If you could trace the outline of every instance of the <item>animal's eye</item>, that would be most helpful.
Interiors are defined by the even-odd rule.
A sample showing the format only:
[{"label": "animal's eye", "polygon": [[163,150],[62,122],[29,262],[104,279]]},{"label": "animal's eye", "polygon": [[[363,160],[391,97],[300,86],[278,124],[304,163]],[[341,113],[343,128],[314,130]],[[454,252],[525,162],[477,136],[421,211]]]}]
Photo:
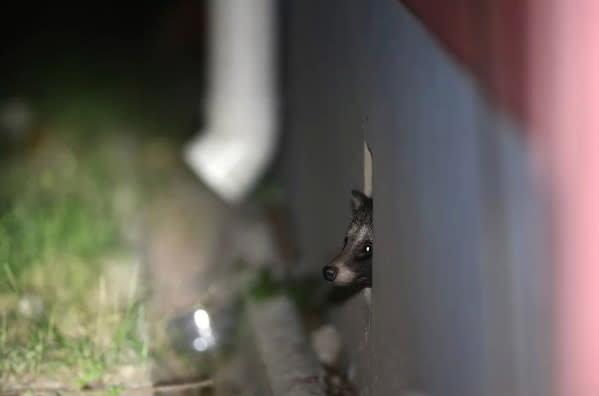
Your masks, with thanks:
[{"label": "animal's eye", "polygon": [[346,246],[348,241],[348,239],[346,236],[344,239],[343,246]]},{"label": "animal's eye", "polygon": [[366,244],[363,249],[364,254],[368,255],[372,254],[372,251],[373,249],[371,244]]}]

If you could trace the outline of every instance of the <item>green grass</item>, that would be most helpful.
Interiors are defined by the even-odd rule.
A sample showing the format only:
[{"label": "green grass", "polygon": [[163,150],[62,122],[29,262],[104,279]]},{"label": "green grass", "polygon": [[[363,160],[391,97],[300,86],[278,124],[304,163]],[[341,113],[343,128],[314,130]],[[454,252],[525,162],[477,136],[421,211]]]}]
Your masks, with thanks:
[{"label": "green grass", "polygon": [[[123,234],[123,229],[140,210],[140,196],[163,191],[165,182],[171,178],[180,153],[172,146],[186,134],[188,111],[176,105],[179,93],[174,91],[172,98],[165,97],[170,79],[163,76],[162,70],[128,61],[110,63],[90,50],[91,54],[54,54],[51,58],[24,65],[8,83],[7,90],[33,107],[34,130],[40,130],[44,138],[41,144],[11,153],[0,151],[0,389],[44,380],[56,382],[67,388],[88,385],[104,381],[107,385],[120,383],[119,373],[125,367],[143,367],[148,357],[148,346],[141,334],[145,332],[143,290],[134,282],[119,284],[114,279],[134,278],[137,259]],[[0,150],[4,148],[0,135]]]},{"label": "green grass", "polygon": [[[96,136],[91,143],[80,137],[93,126],[83,121],[90,120],[95,128],[102,125],[98,108],[87,118],[80,113],[81,119],[58,118],[49,124],[53,128],[42,145],[3,159],[0,164],[0,182],[3,188],[0,194],[0,384],[7,386],[23,385],[42,380],[60,382],[64,387],[84,386],[119,377],[120,368],[127,366],[144,367],[149,349],[141,334],[144,317],[143,292],[135,281],[119,285],[114,279],[137,279],[136,258],[123,240],[122,227],[135,214],[140,188],[135,176],[136,162],[126,155],[114,156],[114,147],[121,145],[117,135]],[[120,271],[120,276],[110,276],[111,271]],[[106,118],[111,109],[103,108]],[[123,204],[123,196],[130,198]]]}]

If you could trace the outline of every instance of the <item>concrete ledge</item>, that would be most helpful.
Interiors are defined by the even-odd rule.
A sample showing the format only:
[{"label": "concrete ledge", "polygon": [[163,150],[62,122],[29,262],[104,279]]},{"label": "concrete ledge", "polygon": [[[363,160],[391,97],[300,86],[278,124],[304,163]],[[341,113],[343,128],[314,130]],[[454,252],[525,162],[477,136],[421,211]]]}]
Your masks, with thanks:
[{"label": "concrete ledge", "polygon": [[301,324],[296,308],[286,296],[278,296],[264,301],[251,301],[248,305],[248,315],[260,361],[263,367],[272,396],[298,396],[309,395],[314,396],[325,395],[324,371],[309,344]]}]

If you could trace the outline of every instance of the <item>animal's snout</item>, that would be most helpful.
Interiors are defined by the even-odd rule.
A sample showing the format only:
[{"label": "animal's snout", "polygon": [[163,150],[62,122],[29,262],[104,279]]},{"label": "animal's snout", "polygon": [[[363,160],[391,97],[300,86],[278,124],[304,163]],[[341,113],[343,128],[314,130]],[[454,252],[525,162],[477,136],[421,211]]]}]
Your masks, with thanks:
[{"label": "animal's snout", "polygon": [[326,281],[331,281],[331,282],[335,280],[338,272],[337,268],[330,266],[325,266],[323,269],[323,275]]}]

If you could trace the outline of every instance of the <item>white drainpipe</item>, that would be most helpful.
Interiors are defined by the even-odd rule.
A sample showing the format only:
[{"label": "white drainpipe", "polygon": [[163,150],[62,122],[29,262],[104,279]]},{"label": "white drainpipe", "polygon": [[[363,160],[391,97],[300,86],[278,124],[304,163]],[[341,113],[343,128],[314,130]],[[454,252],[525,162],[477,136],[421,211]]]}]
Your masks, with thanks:
[{"label": "white drainpipe", "polygon": [[278,122],[277,99],[276,36],[276,0],[211,0],[210,5],[210,41],[207,120],[206,129],[188,143],[184,150],[185,161],[204,182],[226,201],[236,203],[242,200],[255,184],[271,160],[276,146]]}]

